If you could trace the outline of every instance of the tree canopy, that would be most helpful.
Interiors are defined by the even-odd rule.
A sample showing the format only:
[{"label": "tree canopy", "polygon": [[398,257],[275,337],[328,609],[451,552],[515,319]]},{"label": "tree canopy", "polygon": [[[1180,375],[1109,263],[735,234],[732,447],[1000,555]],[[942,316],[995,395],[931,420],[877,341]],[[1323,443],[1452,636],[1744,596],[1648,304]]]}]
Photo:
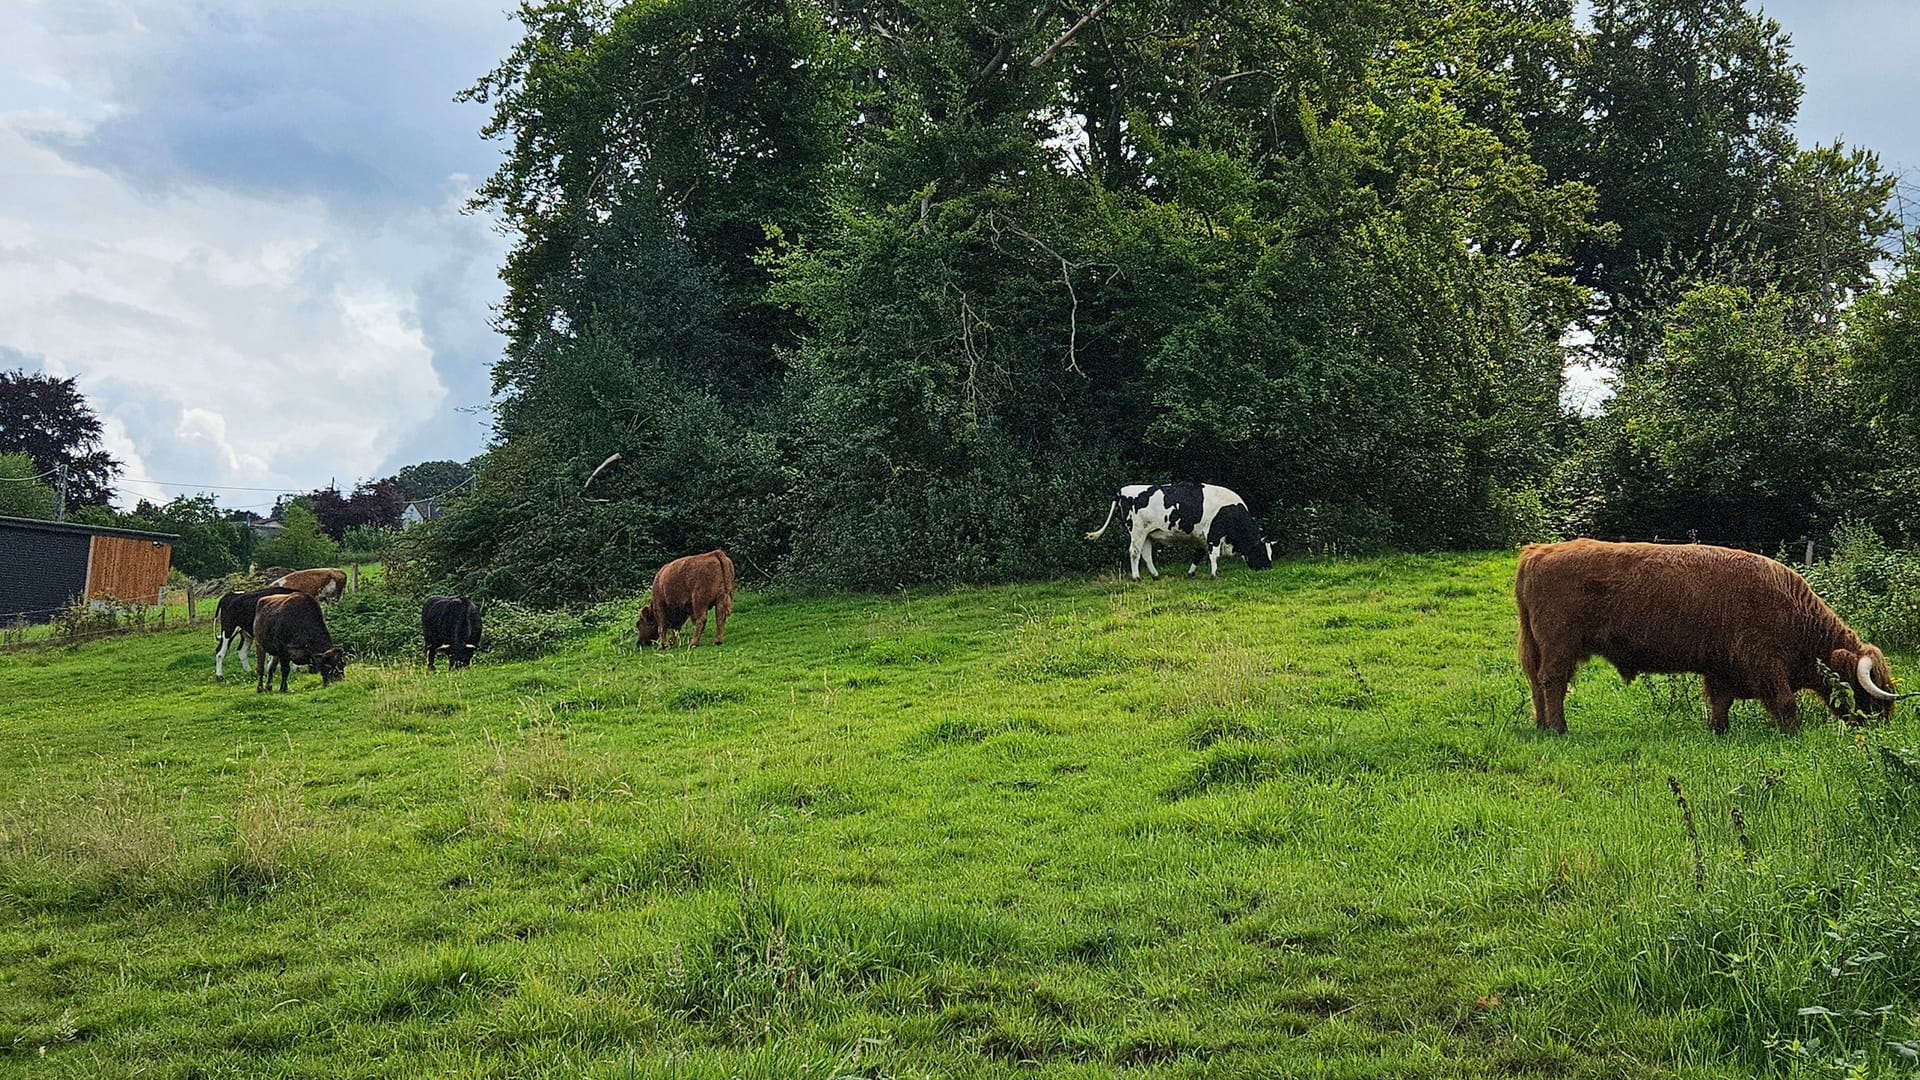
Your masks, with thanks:
[{"label": "tree canopy", "polygon": [[[1801,78],[1779,26],[1736,0],[1604,0],[1581,22],[1569,0],[1147,3],[826,4],[804,0],[550,0],[522,5],[523,42],[469,91],[508,153],[476,199],[511,229],[496,439],[470,495],[429,526],[418,550],[432,575],[491,593],[574,600],[638,586],[664,558],[723,543],[756,572],[862,588],[1034,575],[1101,565],[1108,555],[1078,539],[1119,483],[1191,478],[1227,484],[1246,496],[1282,544],[1297,547],[1502,545],[1563,523],[1661,515],[1662,528],[1775,500],[1767,528],[1791,530],[1847,496],[1807,470],[1855,460],[1841,440],[1848,310],[1873,308],[1890,181],[1869,152],[1793,141]],[[1571,330],[1586,327],[1597,358],[1624,371],[1616,414],[1590,424],[1559,404]],[[1764,422],[1707,382],[1729,369],[1765,393]],[[1773,422],[1791,427],[1757,458],[1728,449]],[[1781,351],[1766,335],[1816,337]]]},{"label": "tree canopy", "polygon": [[41,372],[0,371],[0,453],[24,453],[30,457],[40,473],[51,473],[63,464],[67,469],[67,505],[106,505],[112,495],[111,477],[121,464],[100,447],[102,426],[72,378],[57,378]]}]

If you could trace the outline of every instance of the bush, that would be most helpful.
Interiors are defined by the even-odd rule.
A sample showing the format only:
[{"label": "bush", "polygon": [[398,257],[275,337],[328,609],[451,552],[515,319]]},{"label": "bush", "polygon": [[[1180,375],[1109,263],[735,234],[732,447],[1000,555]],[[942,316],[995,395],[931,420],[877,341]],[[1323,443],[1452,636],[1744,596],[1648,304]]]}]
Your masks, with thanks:
[{"label": "bush", "polygon": [[254,548],[254,559],[257,565],[283,565],[296,569],[328,566],[337,559],[338,549],[334,542],[320,531],[318,520],[310,510],[295,504],[286,507],[282,517],[283,529],[279,534],[261,542]]},{"label": "bush", "polygon": [[399,530],[370,525],[355,525],[346,528],[341,539],[339,559],[344,562],[372,562],[382,560],[393,548]]},{"label": "bush", "polygon": [[1883,648],[1908,649],[1920,646],[1920,553],[1893,549],[1868,525],[1849,519],[1833,530],[1834,553],[1827,562],[1804,568],[1804,575],[1812,587],[1857,631]]},{"label": "bush", "polygon": [[[328,620],[335,642],[360,659],[416,657],[425,651],[421,625],[422,598],[377,587],[364,587],[330,607]],[[544,655],[572,638],[622,618],[630,618],[630,605],[610,603],[598,606],[586,615],[536,608],[510,601],[482,605],[484,656],[504,660],[529,659]]]},{"label": "bush", "polygon": [[580,617],[564,611],[539,609],[515,602],[503,601],[485,606],[482,613],[484,654],[503,660],[529,659],[546,654],[587,629],[587,623]]},{"label": "bush", "polygon": [[358,659],[393,658],[423,653],[424,649],[421,626],[421,602],[409,596],[379,588],[364,587],[339,600],[328,613],[328,622],[336,643]]}]

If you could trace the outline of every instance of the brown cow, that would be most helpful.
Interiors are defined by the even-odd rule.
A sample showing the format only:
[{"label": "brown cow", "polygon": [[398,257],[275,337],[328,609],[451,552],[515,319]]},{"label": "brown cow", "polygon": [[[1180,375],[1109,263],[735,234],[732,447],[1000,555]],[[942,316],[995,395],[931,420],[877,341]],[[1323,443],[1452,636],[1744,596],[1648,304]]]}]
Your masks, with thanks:
[{"label": "brown cow", "polygon": [[251,640],[258,600],[267,596],[292,594],[295,590],[270,586],[256,590],[227,592],[219,599],[216,609],[216,619],[219,625],[216,654],[216,681],[224,681],[224,658],[230,646],[238,642],[238,655],[245,669],[251,671],[246,643]]},{"label": "brown cow", "polygon": [[290,572],[268,583],[272,587],[290,588],[316,599],[337,598],[343,594],[347,579],[346,571],[330,568],[316,568]]},{"label": "brown cow", "polygon": [[1535,721],[1540,728],[1565,733],[1564,698],[1577,667],[1594,654],[1606,658],[1629,682],[1639,673],[1701,673],[1713,732],[1726,733],[1730,703],[1737,698],[1759,698],[1783,732],[1797,731],[1796,693],[1801,690],[1829,691],[1827,668],[1852,688],[1856,702],[1892,715],[1891,675],[1880,649],[1861,640],[1793,570],[1770,558],[1715,546],[1578,541],[1530,545],[1522,551],[1515,582],[1521,666],[1530,683]]},{"label": "brown cow", "polygon": [[344,651],[333,643],[318,602],[304,593],[292,592],[258,598],[253,633],[257,652],[262,661],[258,669],[256,693],[268,690],[274,664],[279,666],[281,692],[287,692],[287,681],[292,664],[305,664],[322,676],[323,687],[343,678],[347,660]]},{"label": "brown cow", "polygon": [[691,645],[697,646],[705,628],[708,610],[712,609],[717,617],[715,645],[723,644],[726,621],[731,614],[735,580],[733,562],[722,549],[716,549],[707,553],[679,558],[661,567],[655,576],[648,602],[642,609],[636,622],[636,648],[652,642],[663,648],[665,635],[672,630],[677,645],[680,627],[690,618],[697,619]]}]

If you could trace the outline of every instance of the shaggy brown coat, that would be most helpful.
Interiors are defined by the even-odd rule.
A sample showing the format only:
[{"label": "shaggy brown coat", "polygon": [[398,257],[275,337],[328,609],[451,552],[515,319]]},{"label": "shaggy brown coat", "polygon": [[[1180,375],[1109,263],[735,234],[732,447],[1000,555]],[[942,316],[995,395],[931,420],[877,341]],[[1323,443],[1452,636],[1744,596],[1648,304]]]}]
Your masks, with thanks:
[{"label": "shaggy brown coat", "polygon": [[671,630],[677,645],[680,627],[690,618],[697,619],[691,644],[697,647],[705,628],[708,610],[713,610],[717,616],[714,644],[723,644],[726,621],[731,614],[735,582],[734,566],[729,556],[720,548],[707,553],[679,558],[663,566],[655,575],[648,601],[642,609],[636,622],[636,648],[652,642],[664,648],[666,634]]},{"label": "shaggy brown coat", "polygon": [[343,594],[347,579],[346,571],[330,568],[316,568],[291,572],[270,582],[270,586],[288,588],[305,594],[316,599],[337,598]]},{"label": "shaggy brown coat", "polygon": [[261,597],[257,603],[253,634],[258,655],[264,662],[258,666],[256,692],[268,691],[274,664],[280,668],[280,692],[287,692],[287,680],[292,664],[303,664],[320,674],[325,686],[343,678],[347,659],[343,650],[334,644],[317,601],[303,593],[292,592],[281,595]]},{"label": "shaggy brown coat", "polygon": [[1515,582],[1521,666],[1530,683],[1535,722],[1540,728],[1565,733],[1564,697],[1577,668],[1592,655],[1604,657],[1629,681],[1640,673],[1696,673],[1702,675],[1712,731],[1724,734],[1731,702],[1737,698],[1760,699],[1781,730],[1791,733],[1799,728],[1795,700],[1799,690],[1829,691],[1829,670],[1852,688],[1857,706],[1891,714],[1892,703],[1866,691],[1857,678],[1862,657],[1870,660],[1870,678],[1882,691],[1891,691],[1891,676],[1880,648],[1863,642],[1813,591],[1798,573],[1774,560],[1743,551],[1712,546],[1580,541],[1530,545],[1522,551]]}]

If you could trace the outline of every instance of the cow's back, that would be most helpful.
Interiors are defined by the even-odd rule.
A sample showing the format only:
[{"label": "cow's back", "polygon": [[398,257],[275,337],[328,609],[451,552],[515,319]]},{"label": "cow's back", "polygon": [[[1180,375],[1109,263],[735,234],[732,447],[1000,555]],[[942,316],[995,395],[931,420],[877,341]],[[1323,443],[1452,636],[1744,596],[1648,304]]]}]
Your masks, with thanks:
[{"label": "cow's back", "polygon": [[273,654],[282,653],[289,645],[315,651],[332,647],[331,637],[317,601],[304,593],[292,591],[259,598],[256,606],[253,633],[259,647],[263,652]]},{"label": "cow's back", "polygon": [[1583,539],[1554,544],[1531,545],[1522,552],[1514,590],[1524,625],[1535,640],[1584,654],[1600,654],[1629,670],[1714,672],[1726,667],[1737,654],[1795,637],[1809,604],[1820,604],[1797,574],[1773,560],[1742,551],[1711,546],[1605,542]]}]

